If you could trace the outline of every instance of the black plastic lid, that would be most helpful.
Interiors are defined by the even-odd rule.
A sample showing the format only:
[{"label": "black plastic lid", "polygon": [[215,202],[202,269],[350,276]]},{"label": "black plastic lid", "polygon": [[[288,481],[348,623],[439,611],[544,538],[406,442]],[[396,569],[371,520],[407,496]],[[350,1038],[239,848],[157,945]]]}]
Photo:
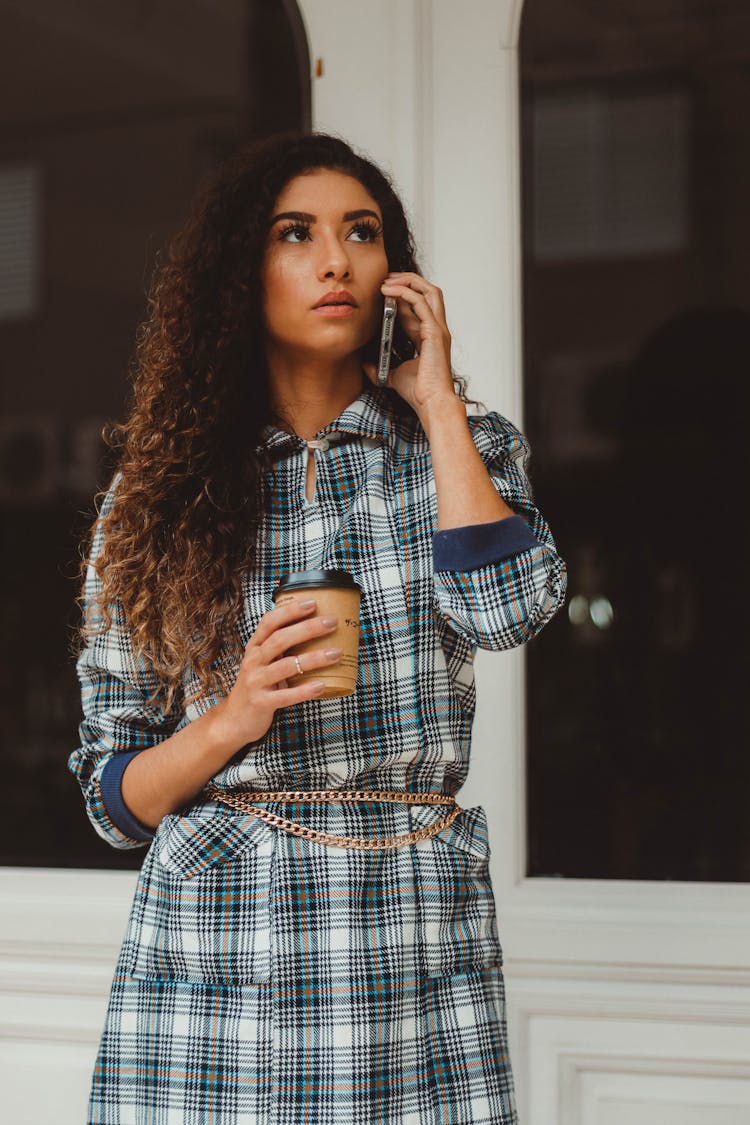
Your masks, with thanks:
[{"label": "black plastic lid", "polygon": [[355,589],[361,592],[361,587],[356,583],[348,572],[337,570],[308,570],[300,572],[294,572],[286,575],[273,592],[272,597],[274,602],[279,594],[312,587],[318,587]]}]

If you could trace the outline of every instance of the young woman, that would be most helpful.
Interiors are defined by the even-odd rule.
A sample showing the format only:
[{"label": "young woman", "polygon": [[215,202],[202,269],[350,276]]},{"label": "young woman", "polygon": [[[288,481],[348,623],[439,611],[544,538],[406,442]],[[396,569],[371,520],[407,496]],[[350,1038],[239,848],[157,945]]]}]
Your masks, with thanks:
[{"label": "young woman", "polygon": [[[118,466],[87,545],[79,669],[84,717],[71,761],[95,829],[116,847],[148,846],[115,976],[91,1093],[90,1122],[171,1123],[508,1123],[516,1120],[505,1024],[502,964],[490,879],[484,809],[459,810],[451,800],[466,779],[475,697],[472,663],[476,647],[500,651],[527,642],[563,603],[566,570],[524,475],[529,448],[522,434],[497,412],[467,416],[464,380],[453,375],[443,293],[420,274],[403,209],[386,175],[340,139],[316,133],[279,135],[239,152],[219,168],[157,273],[138,346],[132,409],[117,434]],[[299,597],[275,609],[272,593],[285,573],[311,568],[348,571],[362,589],[358,678],[354,695],[323,699],[304,673],[333,667],[341,655],[326,643],[336,624]],[[397,298],[396,352],[387,386],[376,386],[375,362],[386,295]],[[284,653],[303,640],[316,643],[299,658]],[[283,816],[283,827],[269,826],[256,810]]]}]

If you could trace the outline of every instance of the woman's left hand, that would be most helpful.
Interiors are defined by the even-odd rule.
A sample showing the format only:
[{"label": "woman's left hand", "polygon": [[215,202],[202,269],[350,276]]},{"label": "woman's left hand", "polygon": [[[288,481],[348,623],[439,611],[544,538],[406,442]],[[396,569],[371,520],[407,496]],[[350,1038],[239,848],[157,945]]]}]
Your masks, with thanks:
[{"label": "woman's left hand", "polygon": [[[442,290],[415,273],[389,273],[381,288],[383,296],[394,296],[397,300],[397,314],[406,333],[417,349],[417,357],[404,362],[390,371],[387,382],[420,416],[439,400],[456,397],[451,368],[451,336],[447,326]],[[377,364],[366,362],[363,367],[369,379],[377,386]]]}]

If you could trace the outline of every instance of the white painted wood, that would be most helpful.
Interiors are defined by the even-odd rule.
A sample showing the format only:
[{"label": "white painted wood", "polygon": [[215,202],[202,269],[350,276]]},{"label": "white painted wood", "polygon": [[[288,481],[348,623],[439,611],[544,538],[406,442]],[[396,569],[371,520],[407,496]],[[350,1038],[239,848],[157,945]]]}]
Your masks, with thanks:
[{"label": "white painted wood", "polygon": [[746,1125],[750,1119],[750,1104],[747,1099],[749,1083],[743,1079],[698,1078],[683,1074],[667,1077],[633,1074],[612,1076],[592,1073],[581,1078],[581,1115],[574,1120],[581,1125],[707,1125]]},{"label": "white painted wood", "polygon": [[313,73],[319,60],[324,73],[312,83],[313,128],[340,136],[380,165],[393,178],[415,232],[418,244],[426,249],[425,260],[429,260],[429,173],[421,140],[423,117],[430,98],[429,69],[419,64],[419,58],[429,55],[430,6],[421,0],[381,0],[376,4],[365,5],[359,0],[310,0],[299,4],[308,35]]},{"label": "white painted wood", "polygon": [[636,1112],[658,1121],[658,1112],[693,1103],[704,1107],[704,1121],[714,1123],[713,1109],[750,1109],[750,1028],[708,1023],[674,1022],[656,1017],[651,1020],[617,1018],[616,1007],[608,1020],[552,1016],[532,1019],[528,1032],[530,1044],[538,1062],[530,1092],[527,1116],[528,1125],[547,1125],[551,1120],[562,1125],[597,1125],[608,1120],[636,1121]]},{"label": "white painted wood", "polygon": [[75,871],[22,868],[0,870],[0,1086],[3,1091],[3,1121],[40,1125],[53,1120],[59,1125],[78,1125],[85,1120],[89,1085],[105,1015],[110,984],[137,877],[135,872]]},{"label": "white painted wood", "polygon": [[57,1038],[45,1038],[43,1032],[30,1037],[7,1038],[0,1031],[0,1072],[3,1088],[3,1119],[13,1125],[42,1125],[47,1122],[54,1122],[58,1125],[81,1125],[86,1119],[89,1082],[95,1059],[96,1049],[94,1045]]},{"label": "white painted wood", "polygon": [[[490,819],[493,868],[507,971],[511,1047],[523,1125],[694,1125],[738,1125],[749,1121],[750,1057],[750,888],[744,886],[529,879],[525,878],[524,653],[477,653],[478,706],[470,778],[461,795],[463,805],[483,803]],[[517,41],[521,0],[301,0],[312,60],[323,59],[323,77],[313,79],[314,126],[340,133],[390,171],[411,215],[424,274],[443,289],[457,370],[469,378],[469,393],[522,426],[522,385]],[[135,873],[7,869],[0,872],[0,1071],[5,1118],[14,1123],[80,1125],[110,982],[135,883]],[[45,1099],[54,1089],[54,1119]]]},{"label": "white painted wood", "polygon": [[[738,1084],[745,1099],[750,1093],[750,985],[738,981],[706,974],[701,982],[682,970],[652,972],[650,980],[643,980],[641,967],[627,972],[601,973],[599,980],[582,969],[566,978],[554,975],[514,977],[509,1016],[512,1037],[511,1050],[533,1061],[533,1078],[525,1090],[523,1121],[530,1125],[546,1125],[550,1123],[582,1125],[589,1102],[596,1104],[601,1090],[612,1091],[624,1073],[642,1093],[655,1089],[654,1075],[668,1076],[671,1095],[690,1096],[679,1085],[686,1076],[729,1079]],[[705,1084],[703,1097],[712,1087]]]}]

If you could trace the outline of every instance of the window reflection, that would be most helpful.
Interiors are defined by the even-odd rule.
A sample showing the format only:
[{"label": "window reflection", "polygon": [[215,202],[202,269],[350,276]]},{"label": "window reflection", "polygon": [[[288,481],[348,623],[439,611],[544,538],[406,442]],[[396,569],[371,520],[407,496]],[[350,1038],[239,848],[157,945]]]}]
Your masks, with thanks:
[{"label": "window reflection", "polygon": [[525,423],[533,449],[532,481],[569,566],[568,606],[528,650],[529,875],[733,881],[750,880],[750,826],[745,809],[750,778],[745,673],[747,538],[744,527],[750,352],[748,237],[750,23],[743,3],[619,5],[525,0],[520,41],[524,287]]},{"label": "window reflection", "polygon": [[3,787],[0,796],[0,863],[97,867],[140,866],[142,852],[115,852],[94,834],[83,812],[80,793],[66,766],[81,717],[79,687],[68,649],[75,626],[79,541],[93,518],[93,495],[110,481],[112,469],[100,432],[106,420],[123,417],[136,328],[145,315],[145,293],[156,255],[184,218],[200,178],[223,154],[254,135],[310,125],[309,61],[300,16],[293,1],[230,0],[217,6],[198,0],[115,6],[33,0],[6,8],[0,42],[0,70],[10,94],[0,108],[0,366],[3,382],[0,433],[0,511],[2,530],[2,625],[0,709]]}]

